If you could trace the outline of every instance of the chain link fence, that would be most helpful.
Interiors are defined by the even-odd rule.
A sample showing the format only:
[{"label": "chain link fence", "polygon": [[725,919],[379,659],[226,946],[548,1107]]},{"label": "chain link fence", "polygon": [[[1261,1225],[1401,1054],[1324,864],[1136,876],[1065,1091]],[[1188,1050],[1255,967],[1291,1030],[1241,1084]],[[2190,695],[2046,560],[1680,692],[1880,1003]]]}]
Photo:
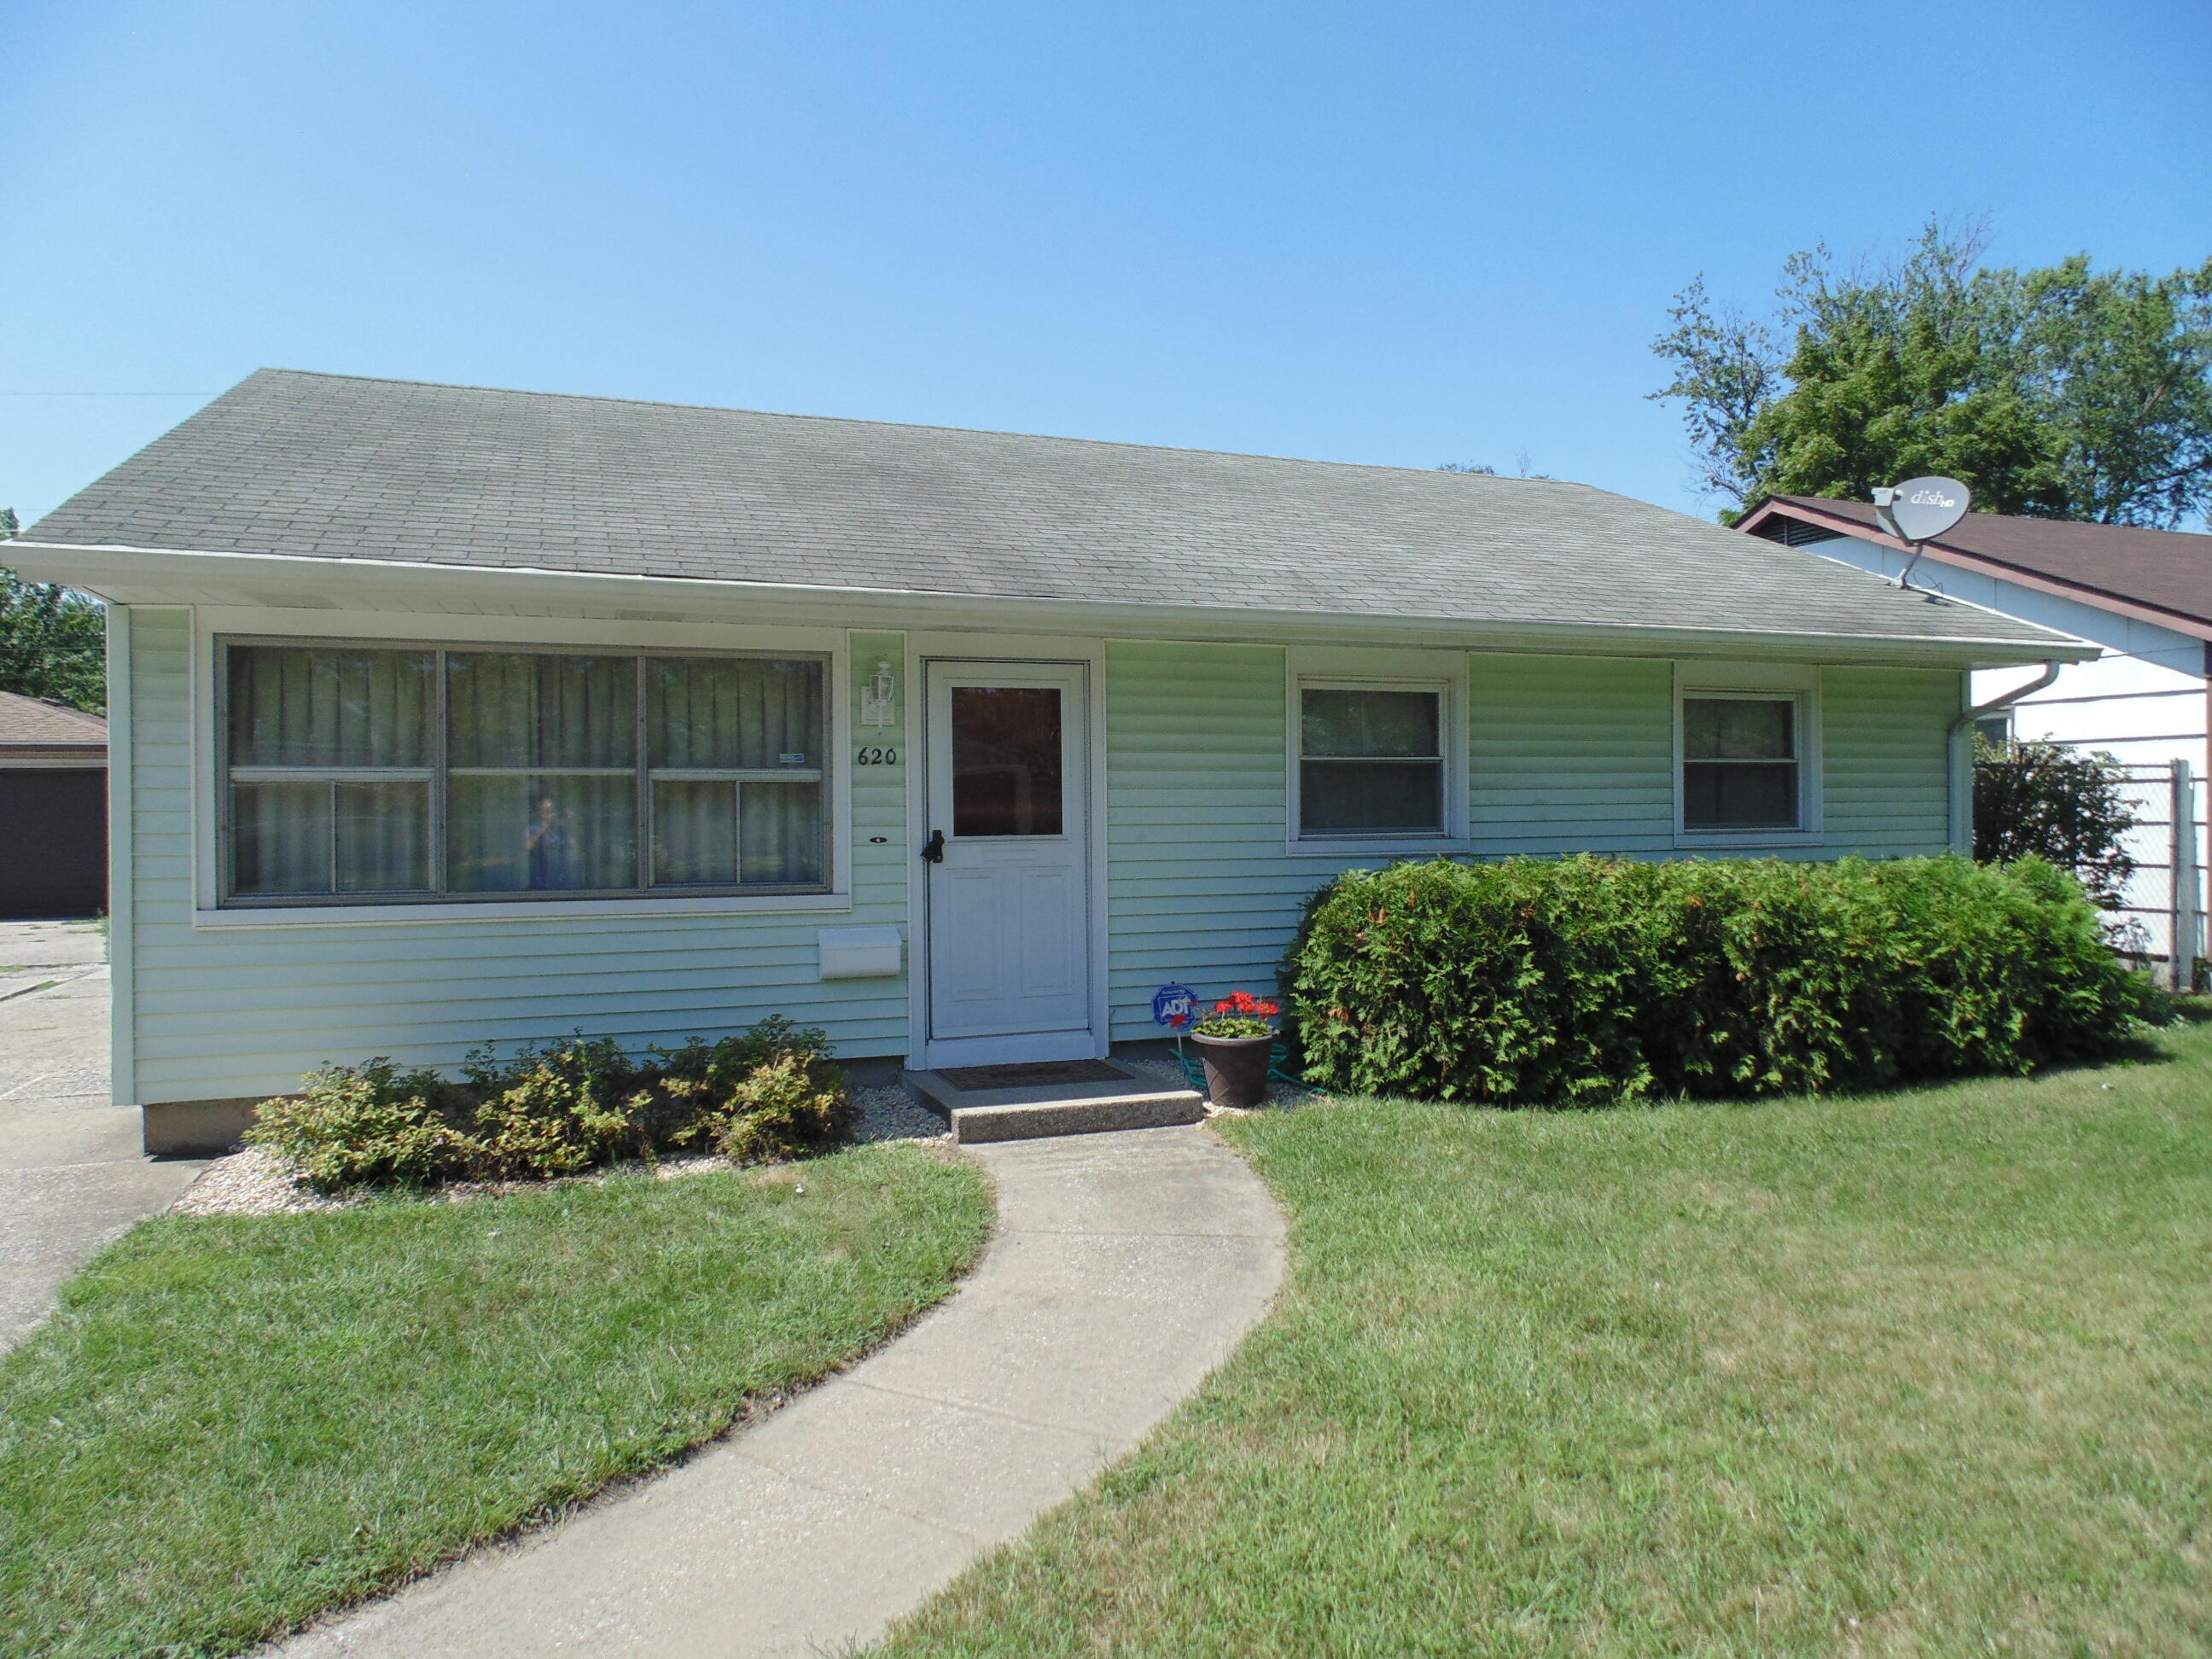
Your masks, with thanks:
[{"label": "chain link fence", "polygon": [[2205,792],[2185,761],[2121,765],[2124,796],[2136,821],[2124,840],[2136,867],[2114,914],[2112,931],[2116,947],[2156,973],[2161,981],[2179,989],[2207,989],[2206,897],[2203,850],[2206,844]]}]

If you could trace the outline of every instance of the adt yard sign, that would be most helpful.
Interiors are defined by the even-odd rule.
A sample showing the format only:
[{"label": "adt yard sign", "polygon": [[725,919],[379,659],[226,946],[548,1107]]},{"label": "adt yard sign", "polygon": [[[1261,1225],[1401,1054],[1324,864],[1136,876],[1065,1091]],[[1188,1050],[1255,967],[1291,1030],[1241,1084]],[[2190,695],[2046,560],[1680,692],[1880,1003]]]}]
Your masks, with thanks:
[{"label": "adt yard sign", "polygon": [[1194,1010],[1196,997],[1192,989],[1177,983],[1170,983],[1159,988],[1152,1000],[1153,1018],[1158,1025],[1172,1027],[1188,1023]]}]

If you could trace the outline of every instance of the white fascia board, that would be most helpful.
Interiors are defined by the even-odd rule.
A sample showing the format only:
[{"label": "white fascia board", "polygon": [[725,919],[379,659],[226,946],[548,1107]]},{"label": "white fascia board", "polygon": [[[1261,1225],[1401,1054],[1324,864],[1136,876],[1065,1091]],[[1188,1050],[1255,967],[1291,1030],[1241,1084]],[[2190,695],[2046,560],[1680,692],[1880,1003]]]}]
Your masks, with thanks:
[{"label": "white fascia board", "polygon": [[1986,668],[2094,657],[2097,647],[2043,629],[2039,640],[1996,635],[1964,638],[1411,617],[963,594],[927,591],[452,565],[419,562],[128,547],[15,543],[8,544],[9,563],[35,580],[60,582],[118,603],[307,605],[515,613],[518,610],[676,621],[834,621],[848,628],[938,628],[1317,644],[1359,640],[1547,654],[1702,655]]}]

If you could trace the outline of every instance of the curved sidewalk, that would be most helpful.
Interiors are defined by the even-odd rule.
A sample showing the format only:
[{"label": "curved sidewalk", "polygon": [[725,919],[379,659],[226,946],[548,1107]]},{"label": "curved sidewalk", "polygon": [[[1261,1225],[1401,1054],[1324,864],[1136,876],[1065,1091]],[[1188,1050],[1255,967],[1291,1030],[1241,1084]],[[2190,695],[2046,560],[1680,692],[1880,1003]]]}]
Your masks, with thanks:
[{"label": "curved sidewalk", "polygon": [[1284,1270],[1283,1221],[1257,1175],[1201,1126],[1007,1143],[968,1149],[996,1183],[1000,1227],[981,1262],[951,1299],[877,1354],[686,1463],[514,1545],[490,1549],[276,1650],[288,1659],[387,1655],[397,1659],[521,1659],[541,1655],[716,1656],[723,1659],[835,1653],[872,1640],[988,1548],[1012,1538],[1123,1454],[1228,1354],[1265,1310]]}]

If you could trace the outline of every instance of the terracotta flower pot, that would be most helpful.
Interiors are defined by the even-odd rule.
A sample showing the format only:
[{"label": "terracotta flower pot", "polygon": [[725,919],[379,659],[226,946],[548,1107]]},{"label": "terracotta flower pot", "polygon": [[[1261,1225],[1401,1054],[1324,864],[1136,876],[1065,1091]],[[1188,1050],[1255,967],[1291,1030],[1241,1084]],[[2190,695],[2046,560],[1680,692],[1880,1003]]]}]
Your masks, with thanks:
[{"label": "terracotta flower pot", "polygon": [[1207,1097],[1215,1107],[1248,1109],[1257,1106],[1264,1097],[1274,1037],[1273,1034],[1251,1037],[1216,1037],[1194,1032],[1189,1040],[1199,1046],[1207,1084]]}]

